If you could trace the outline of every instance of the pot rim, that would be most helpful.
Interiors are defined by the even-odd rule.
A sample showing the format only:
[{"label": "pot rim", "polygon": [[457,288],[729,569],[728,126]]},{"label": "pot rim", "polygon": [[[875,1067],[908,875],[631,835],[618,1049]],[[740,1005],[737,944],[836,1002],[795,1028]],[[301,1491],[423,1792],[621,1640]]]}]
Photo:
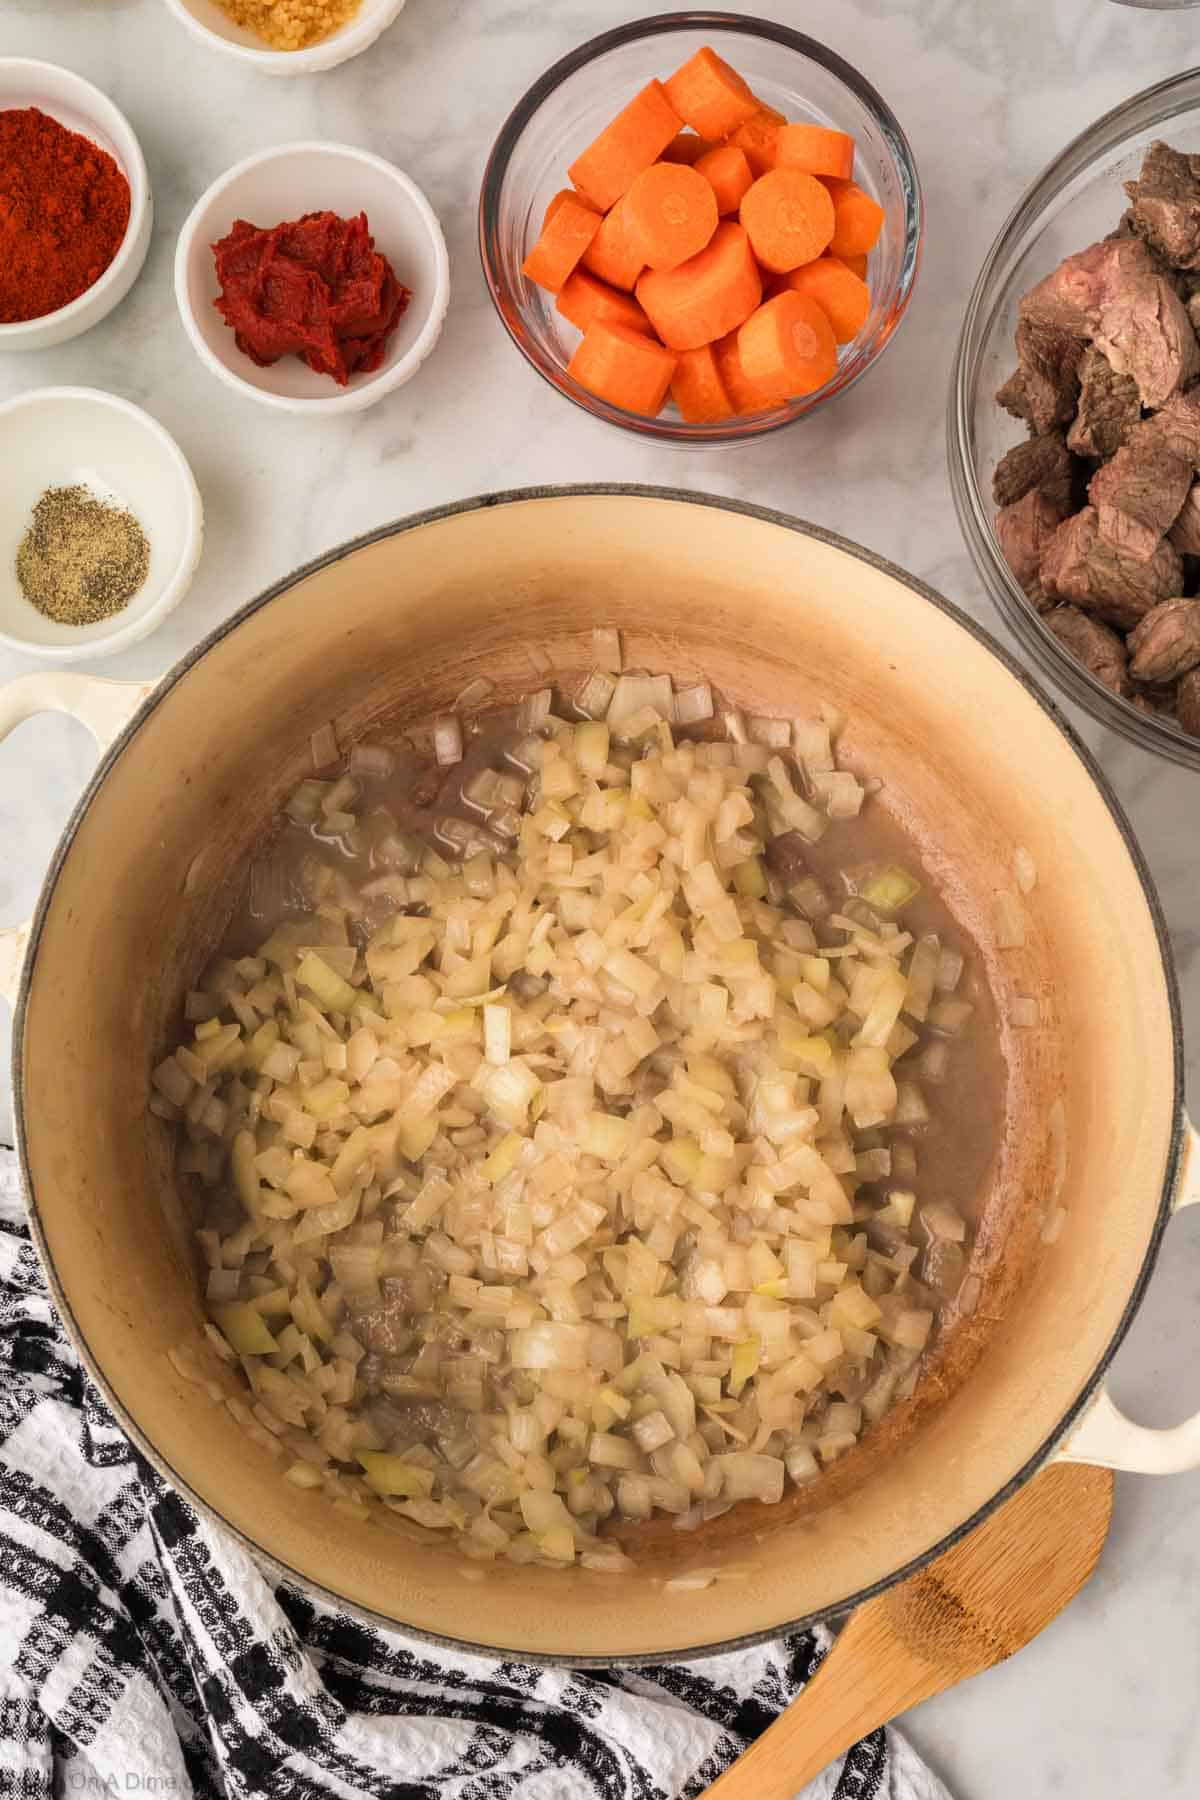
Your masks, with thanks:
[{"label": "pot rim", "polygon": [[1185,1132],[1182,1016],[1176,973],[1161,903],[1132,826],[1099,764],[1054,700],[992,635],[936,590],[883,557],[831,531],[775,509],[685,489],[634,483],[583,483],[510,489],[442,504],[382,525],[317,556],[258,594],[210,632],[167,671],[99,761],[56,846],[35,908],[13,1016],[12,1088],[17,1148],[31,1231],[55,1306],[78,1356],[126,1434],[148,1463],[202,1516],[228,1532],[271,1574],[380,1630],[405,1635],[461,1653],[492,1658],[516,1657],[533,1665],[587,1669],[652,1666],[730,1653],[807,1629],[831,1616],[828,1612],[806,1614],[773,1627],[678,1650],[572,1657],[529,1651],[519,1646],[490,1646],[402,1623],[347,1599],[267,1552],[195,1492],[144,1434],[113,1391],[78,1327],[48,1246],[27,1169],[23,1079],[25,1017],[39,943],[56,884],[82,822],[111,769],[148,718],[207,653],[246,620],[314,574],[378,542],[445,520],[506,505],[564,498],[634,498],[713,508],[781,527],[849,555],[897,581],[942,613],[983,646],[1038,704],[1076,754],[1104,800],[1137,873],[1158,944],[1171,1021],[1172,1125],[1162,1192],[1147,1251],[1112,1338],[1072,1405],[1040,1448],[991,1499],[920,1556],[846,1598],[834,1617],[850,1611],[929,1565],[989,1517],[1045,1464],[1050,1454],[1090,1403],[1141,1305],[1156,1264],[1180,1171]]}]

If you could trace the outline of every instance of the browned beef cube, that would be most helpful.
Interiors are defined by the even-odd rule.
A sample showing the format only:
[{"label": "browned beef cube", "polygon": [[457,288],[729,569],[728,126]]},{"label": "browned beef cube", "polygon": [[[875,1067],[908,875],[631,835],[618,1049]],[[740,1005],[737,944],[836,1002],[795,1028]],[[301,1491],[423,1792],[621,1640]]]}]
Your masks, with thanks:
[{"label": "browned beef cube", "polygon": [[1161,407],[1200,373],[1200,347],[1183,303],[1162,274],[1128,275],[1115,285],[1101,313],[1094,339],[1117,373],[1130,375],[1136,381],[1143,406],[1153,409]]},{"label": "browned beef cube", "polygon": [[1194,483],[1189,490],[1182,509],[1169,534],[1169,540],[1182,556],[1200,556],[1200,483]]},{"label": "browned beef cube", "polygon": [[1089,487],[1089,500],[1097,508],[1099,534],[1104,540],[1135,560],[1144,561],[1153,555],[1161,538],[1175,521],[1187,497],[1192,481],[1192,466],[1155,439],[1144,439],[1123,447],[1095,473]]},{"label": "browned beef cube", "polygon": [[1047,596],[1093,612],[1120,629],[1130,630],[1156,603],[1179,594],[1182,584],[1182,565],[1179,555],[1166,539],[1161,540],[1151,557],[1143,562],[1128,557],[1099,537],[1097,510],[1090,505],[1059,526],[1042,557],[1041,582]]},{"label": "browned beef cube", "polygon": [[1073,477],[1071,458],[1062,435],[1056,433],[1031,438],[1012,447],[998,464],[993,477],[993,497],[999,507],[1011,506],[1035,488],[1060,507],[1064,516],[1069,507]]},{"label": "browned beef cube", "polygon": [[1130,442],[1153,440],[1162,443],[1175,455],[1191,462],[1193,469],[1200,471],[1200,389],[1188,393],[1175,395],[1151,418],[1138,425],[1130,435]]},{"label": "browned beef cube", "polygon": [[1083,341],[1052,326],[1022,319],[1018,324],[1015,336],[1019,367],[995,396],[1004,409],[1027,422],[1035,433],[1043,436],[1066,424],[1074,417],[1079,390],[1078,370],[1084,347]]},{"label": "browned beef cube", "polygon": [[1083,338],[1093,337],[1103,311],[1125,280],[1136,275],[1162,272],[1157,259],[1140,237],[1119,237],[1104,240],[1066,258],[1062,264],[1020,300],[1020,318]]},{"label": "browned beef cube", "polygon": [[1067,447],[1077,455],[1102,460],[1112,456],[1125,441],[1129,432],[1141,419],[1141,404],[1137,385],[1131,375],[1117,374],[1102,351],[1089,344],[1079,364],[1080,390],[1077,413],[1067,435]]},{"label": "browned beef cube", "polygon": [[1200,157],[1182,153],[1157,140],[1147,150],[1138,181],[1125,184],[1137,228],[1169,265],[1187,269],[1200,267]]},{"label": "browned beef cube", "polygon": [[1021,587],[1041,611],[1047,601],[1041,589],[1040,570],[1042,557],[1065,515],[1065,505],[1057,504],[1038,489],[1031,489],[1019,500],[1000,509],[995,516],[995,529],[1001,550]]},{"label": "browned beef cube", "polygon": [[1150,610],[1128,636],[1130,672],[1138,680],[1150,683],[1170,683],[1200,665],[1200,600],[1180,598],[1167,601]]},{"label": "browned beef cube", "polygon": [[1200,669],[1190,672],[1181,679],[1176,690],[1176,714],[1179,723],[1185,731],[1200,737]]},{"label": "browned beef cube", "polygon": [[1117,693],[1123,693],[1128,685],[1126,669],[1127,659],[1123,641],[1117,633],[1097,619],[1073,606],[1057,606],[1045,618],[1046,625],[1079,662],[1102,683]]}]

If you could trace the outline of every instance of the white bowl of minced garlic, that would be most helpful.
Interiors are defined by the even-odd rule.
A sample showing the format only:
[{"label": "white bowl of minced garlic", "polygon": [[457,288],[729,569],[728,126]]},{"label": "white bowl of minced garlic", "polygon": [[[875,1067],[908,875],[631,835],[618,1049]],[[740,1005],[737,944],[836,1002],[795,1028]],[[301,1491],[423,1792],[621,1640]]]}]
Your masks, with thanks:
[{"label": "white bowl of minced garlic", "polygon": [[401,12],[406,0],[165,0],[166,5],[197,40],[265,73],[285,76],[320,72],[335,67],[368,49]]}]

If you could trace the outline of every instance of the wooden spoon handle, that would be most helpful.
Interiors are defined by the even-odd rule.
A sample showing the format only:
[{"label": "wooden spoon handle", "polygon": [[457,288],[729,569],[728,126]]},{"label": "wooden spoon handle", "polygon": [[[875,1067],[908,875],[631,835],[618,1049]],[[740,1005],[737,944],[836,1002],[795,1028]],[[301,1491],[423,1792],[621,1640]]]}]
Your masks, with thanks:
[{"label": "wooden spoon handle", "polygon": [[936,1671],[908,1648],[899,1651],[881,1603],[870,1602],[854,1614],[801,1694],[705,1793],[701,1800],[793,1800],[803,1786],[861,1739],[944,1686]]}]

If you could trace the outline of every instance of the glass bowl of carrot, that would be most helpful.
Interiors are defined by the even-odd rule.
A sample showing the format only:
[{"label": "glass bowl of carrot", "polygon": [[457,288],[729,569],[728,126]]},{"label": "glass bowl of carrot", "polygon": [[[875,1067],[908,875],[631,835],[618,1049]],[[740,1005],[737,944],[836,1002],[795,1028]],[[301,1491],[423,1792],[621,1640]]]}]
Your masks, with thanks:
[{"label": "glass bowl of carrot", "polygon": [[924,209],[912,152],[897,120],[872,86],[837,54],[799,32],[743,15],[694,10],[651,17],[603,33],[556,63],[524,95],[499,132],[484,174],[479,215],[481,265],[500,319],[529,364],[565,397],[595,417],[653,440],[686,445],[744,442],[804,417],[857,381],[888,345],[908,308],[920,261]]}]

